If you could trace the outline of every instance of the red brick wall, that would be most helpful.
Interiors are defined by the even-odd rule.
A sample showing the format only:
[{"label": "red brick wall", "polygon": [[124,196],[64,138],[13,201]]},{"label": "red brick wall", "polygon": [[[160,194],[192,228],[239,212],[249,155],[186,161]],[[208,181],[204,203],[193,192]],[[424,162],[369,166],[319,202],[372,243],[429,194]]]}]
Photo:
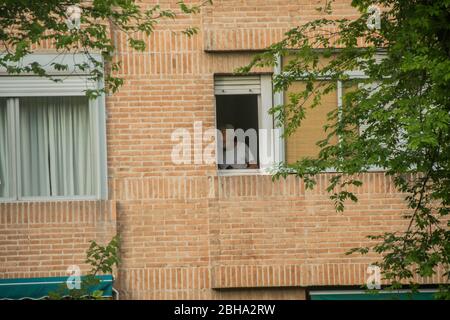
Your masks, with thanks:
[{"label": "red brick wall", "polygon": [[95,240],[101,243],[107,243],[116,233],[116,213],[114,201],[56,201],[52,202],[30,202],[0,203],[0,278],[41,277],[66,275],[67,268],[71,265],[79,265],[82,271],[87,271],[89,267],[83,263],[86,257],[85,252],[89,245],[89,240]]},{"label": "red brick wall", "polygon": [[[359,199],[358,203],[348,203],[343,213],[337,213],[325,190],[329,182],[330,174],[325,174],[318,177],[316,190],[306,190],[302,181],[294,177],[273,182],[269,176],[253,176],[220,178],[216,197],[215,210],[211,213],[210,226],[213,240],[211,248],[212,284],[213,288],[250,287],[266,287],[340,285],[365,285],[367,264],[376,260],[377,256],[344,255],[350,248],[367,245],[366,235],[405,229],[407,221],[402,218],[399,213],[404,211],[403,196],[393,188],[392,182],[381,173],[368,173],[361,176],[364,185],[353,190]],[[431,279],[424,279],[425,282],[437,281],[438,277]]]},{"label": "red brick wall", "polygon": [[[127,49],[124,35],[116,31],[111,32],[124,67],[120,72],[126,83],[117,94],[107,97],[107,127],[109,194],[108,210],[79,211],[79,203],[18,204],[0,205],[0,275],[4,277],[65,272],[66,263],[81,263],[88,239],[108,239],[115,232],[114,205],[117,211],[117,231],[122,237],[122,258],[117,285],[123,299],[284,298],[304,298],[304,288],[313,285],[362,285],[365,281],[365,268],[374,257],[344,256],[349,248],[364,244],[366,234],[403,229],[404,223],[400,216],[404,208],[402,197],[380,173],[364,174],[364,186],[357,190],[361,201],[350,205],[344,213],[336,213],[325,191],[327,174],[322,175],[315,191],[305,191],[303,182],[295,177],[273,183],[269,176],[218,177],[214,165],[173,165],[171,158],[171,133],[178,128],[192,129],[193,121],[203,121],[204,129],[215,125],[213,78],[215,73],[230,73],[250,60],[254,50],[258,50],[281,38],[283,32],[297,24],[319,16],[314,9],[319,3],[315,0],[215,0],[214,5],[198,15],[165,22],[147,39],[148,49],[142,53]],[[347,0],[335,1],[335,16],[350,16],[355,13]],[[190,39],[179,33],[188,25],[200,27],[200,33]],[[42,223],[46,206],[59,208],[48,218],[51,223]],[[163,7],[176,6],[176,0],[160,1]],[[27,219],[23,218],[23,208],[33,208]],[[256,71],[271,72],[270,68]],[[84,220],[86,215],[95,220]]]},{"label": "red brick wall", "polygon": [[[390,180],[381,173],[369,173],[362,176],[363,186],[354,190],[360,199],[357,204],[349,203],[344,213],[337,213],[324,189],[331,174],[319,176],[317,190],[305,190],[303,182],[295,177],[272,182],[270,176],[200,177],[184,177],[127,179],[123,186],[127,190],[133,190],[129,197],[134,206],[120,211],[122,215],[120,232],[124,239],[124,263],[120,269],[120,285],[122,297],[133,298],[179,299],[190,298],[234,298],[244,296],[251,297],[245,288],[266,288],[266,297],[282,297],[267,288],[284,288],[288,297],[298,297],[298,291],[288,291],[291,287],[361,285],[365,283],[367,265],[375,260],[374,256],[344,255],[350,248],[367,244],[365,235],[404,229],[406,225],[400,214],[404,212],[403,195],[395,191]],[[431,279],[420,279],[426,283],[438,283],[439,275]],[[225,293],[216,289],[235,288]],[[141,199],[139,205],[135,199]]]},{"label": "red brick wall", "polygon": [[[124,61],[125,88],[108,100],[108,145],[111,198],[118,200],[118,229],[123,239],[123,263],[120,269],[120,287],[123,298],[217,298],[251,296],[246,288],[286,287],[286,296],[300,298],[299,291],[288,291],[290,287],[302,288],[313,285],[362,285],[365,281],[367,265],[374,257],[344,256],[349,248],[363,244],[367,234],[403,228],[405,223],[400,217],[403,207],[402,196],[394,191],[382,174],[374,173],[364,175],[365,184],[358,192],[361,201],[340,215],[336,213],[324,189],[328,175],[323,175],[315,192],[305,191],[301,180],[294,178],[274,183],[266,176],[218,177],[214,166],[200,165],[173,165],[170,156],[172,131],[177,128],[192,130],[193,121],[203,121],[203,127],[215,126],[213,75],[219,73],[230,73],[250,60],[252,51],[261,49],[282,37],[282,33],[297,24],[320,16],[315,10],[318,1],[298,1],[228,0],[216,1],[200,15],[161,25],[148,40],[149,47],[145,53],[135,53],[122,46],[120,58]],[[335,17],[349,17],[355,13],[347,1],[336,1]],[[170,32],[188,25],[200,27],[200,34],[191,38]],[[281,297],[278,293],[266,289],[267,297]],[[219,288],[236,288],[226,294]],[[125,39],[115,37],[120,44]],[[256,71],[269,72],[273,70],[263,69]]]}]

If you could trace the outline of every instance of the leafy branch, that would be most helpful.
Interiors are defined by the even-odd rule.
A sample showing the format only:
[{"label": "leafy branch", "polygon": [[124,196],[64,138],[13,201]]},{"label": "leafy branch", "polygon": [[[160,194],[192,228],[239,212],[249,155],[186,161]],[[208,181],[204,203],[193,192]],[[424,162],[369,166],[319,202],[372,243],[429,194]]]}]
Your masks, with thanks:
[{"label": "leafy branch", "polygon": [[68,290],[66,284],[61,285],[57,291],[49,293],[49,298],[53,300],[59,300],[63,299],[76,300],[103,299],[103,291],[99,290],[94,290],[100,283],[100,279],[96,276],[100,273],[105,274],[113,274],[114,268],[117,267],[120,261],[119,255],[120,243],[120,238],[116,235],[105,247],[92,240],[86,254],[86,262],[92,267],[89,273],[81,278],[80,289],[75,288]]}]

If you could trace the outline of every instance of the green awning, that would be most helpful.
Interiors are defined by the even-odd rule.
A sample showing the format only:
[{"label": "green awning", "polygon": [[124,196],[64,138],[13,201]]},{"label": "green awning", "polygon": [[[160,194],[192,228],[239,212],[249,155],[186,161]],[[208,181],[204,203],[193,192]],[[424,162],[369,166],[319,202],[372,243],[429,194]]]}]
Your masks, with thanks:
[{"label": "green awning", "polygon": [[[0,279],[0,300],[6,300],[33,299],[35,300],[44,298],[48,296],[49,292],[57,292],[66,282],[69,277],[46,277],[44,278],[24,278],[4,279]],[[113,275],[101,275],[96,277],[100,280],[100,283],[92,288],[91,291],[99,290],[103,291],[103,297],[112,297]]]},{"label": "green awning", "polygon": [[420,290],[414,293],[408,290],[389,291],[385,291],[381,290],[375,293],[359,290],[322,291],[311,291],[310,296],[311,300],[434,300],[435,293],[438,291],[430,289],[428,290]]}]

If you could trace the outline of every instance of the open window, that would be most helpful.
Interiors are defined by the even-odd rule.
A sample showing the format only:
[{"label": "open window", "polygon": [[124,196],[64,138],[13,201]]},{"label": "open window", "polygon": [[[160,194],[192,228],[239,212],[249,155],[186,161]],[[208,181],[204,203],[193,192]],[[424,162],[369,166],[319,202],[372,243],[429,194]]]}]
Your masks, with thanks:
[{"label": "open window", "polygon": [[270,75],[257,75],[255,76],[216,76],[215,81],[216,111],[216,125],[218,130],[217,145],[217,163],[219,171],[224,174],[230,173],[257,172],[262,172],[275,163],[278,155],[276,151],[279,143],[279,137],[273,126],[273,117],[269,114],[269,110],[272,106],[272,84]]}]

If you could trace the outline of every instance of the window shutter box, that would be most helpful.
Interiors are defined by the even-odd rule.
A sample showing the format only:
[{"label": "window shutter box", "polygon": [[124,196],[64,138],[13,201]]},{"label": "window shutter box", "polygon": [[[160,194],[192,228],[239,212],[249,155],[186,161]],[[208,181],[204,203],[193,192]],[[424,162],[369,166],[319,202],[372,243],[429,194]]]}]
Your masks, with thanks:
[{"label": "window shutter box", "polygon": [[62,82],[55,82],[47,78],[43,77],[17,76],[0,76],[0,97],[13,97],[36,96],[75,96],[86,95],[85,91],[89,89],[95,89],[97,88],[96,84],[84,76],[68,76],[61,78]]},{"label": "window shutter box", "polygon": [[[30,73],[23,73],[16,75],[12,75],[8,73],[5,67],[0,66],[0,97],[59,96],[86,96],[86,90],[97,90],[100,84],[89,79],[89,67],[85,70],[80,70],[79,65],[89,65],[92,69],[94,66],[86,54],[29,54],[20,60],[17,65],[24,66],[28,66],[35,62],[39,63],[46,73],[56,79],[63,80],[57,82],[53,81],[46,77],[40,77]],[[54,63],[61,64],[68,66],[66,70],[58,70],[54,68]],[[102,59],[99,54],[93,53],[90,56],[101,63]]]},{"label": "window shutter box", "polygon": [[261,94],[261,80],[260,76],[216,76],[214,82],[215,91],[215,95],[220,95],[253,94]]}]

